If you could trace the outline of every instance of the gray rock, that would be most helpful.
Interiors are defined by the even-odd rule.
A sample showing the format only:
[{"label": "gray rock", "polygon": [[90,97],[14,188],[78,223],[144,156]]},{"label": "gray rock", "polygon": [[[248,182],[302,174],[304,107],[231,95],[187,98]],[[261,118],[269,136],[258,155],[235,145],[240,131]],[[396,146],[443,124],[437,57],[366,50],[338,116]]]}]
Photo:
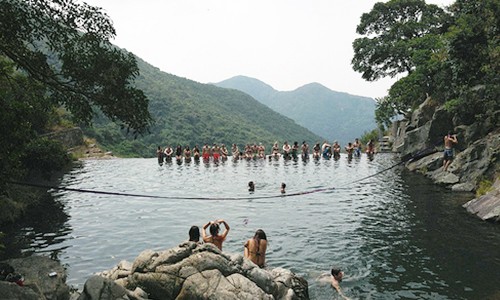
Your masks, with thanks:
[{"label": "gray rock", "polygon": [[128,295],[128,291],[123,287],[115,283],[110,279],[95,275],[89,278],[86,282],[82,293],[77,300],[130,300]]},{"label": "gray rock", "polygon": [[[148,250],[142,252],[132,264],[123,262],[111,270],[102,272],[100,276],[105,276],[110,282],[116,278],[116,286],[125,286],[128,291],[124,294],[122,290],[117,296],[125,295],[132,299],[144,299],[148,297],[159,300],[166,299],[309,299],[307,281],[282,268],[270,269],[262,269],[246,259],[240,254],[230,256],[222,252],[212,244],[201,244],[186,242],[174,248],[159,252]],[[99,282],[85,285],[85,292],[90,298],[82,298],[78,300],[88,300],[107,299],[102,296],[103,286],[112,286],[108,283]],[[130,268],[129,276],[120,278],[120,274],[126,274]]]},{"label": "gray rock", "polygon": [[463,206],[468,212],[477,216],[483,220],[487,220],[491,221],[500,222],[500,179],[497,179],[492,187],[493,189],[484,195],[483,195],[464,204]]},{"label": "gray rock", "polygon": [[0,299],[17,300],[35,300],[44,299],[41,295],[36,293],[30,288],[22,287],[14,283],[0,281]]},{"label": "gray rock", "polygon": [[[33,256],[24,258],[6,260],[5,262],[14,267],[16,273],[23,275],[24,279],[24,287],[22,292],[26,294],[26,299],[29,299],[31,292],[25,290],[31,290],[39,299],[56,300],[68,300],[70,297],[69,288],[66,284],[66,280],[67,276],[66,271],[59,262],[53,260],[47,257],[39,256]],[[3,289],[0,289],[0,299],[24,299],[22,295],[17,298],[2,297]],[[20,290],[14,287],[9,287],[9,292],[18,291]],[[48,276],[51,272],[56,272],[57,276]]]}]

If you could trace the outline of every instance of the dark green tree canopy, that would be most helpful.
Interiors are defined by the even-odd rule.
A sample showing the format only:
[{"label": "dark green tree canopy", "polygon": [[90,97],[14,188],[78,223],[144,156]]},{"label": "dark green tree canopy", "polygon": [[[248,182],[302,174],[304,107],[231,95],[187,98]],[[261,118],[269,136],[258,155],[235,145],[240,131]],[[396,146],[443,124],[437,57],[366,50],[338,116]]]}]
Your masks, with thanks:
[{"label": "dark green tree canopy", "polygon": [[500,38],[500,2],[496,0],[458,0],[444,11],[434,5],[428,5],[422,0],[391,0],[387,2],[375,4],[371,12],[363,15],[356,32],[365,36],[355,40],[353,44],[355,55],[352,61],[353,69],[361,73],[366,80],[372,81],[382,77],[405,73],[403,77],[392,85],[387,96],[379,100],[376,113],[376,118],[379,124],[390,124],[391,118],[398,114],[408,114],[428,97],[441,104],[457,116],[456,120],[462,124],[480,122],[485,124],[485,132],[498,124],[500,88]]},{"label": "dark green tree canopy", "polygon": [[6,56],[15,63],[18,68],[45,86],[52,103],[61,104],[68,108],[78,120],[88,123],[92,120],[94,106],[100,108],[104,114],[114,121],[119,120],[127,127],[141,133],[149,126],[151,119],[148,109],[148,100],[142,91],[131,86],[135,77],[139,74],[134,56],[115,47],[109,41],[116,35],[111,21],[100,9],[85,4],[77,4],[70,0],[1,0],[0,5],[0,55]]},{"label": "dark green tree canopy", "polygon": [[428,40],[424,37],[430,34],[437,34],[443,32],[445,21],[445,12],[435,5],[428,5],[422,0],[393,0],[386,3],[379,2],[375,4],[371,12],[362,15],[360,23],[357,28],[357,33],[364,36],[353,41],[353,46],[355,54],[352,61],[353,69],[361,73],[363,78],[369,81],[373,81],[388,76],[392,77],[400,73],[406,72],[411,73],[415,67],[414,56],[415,50],[428,49]]}]

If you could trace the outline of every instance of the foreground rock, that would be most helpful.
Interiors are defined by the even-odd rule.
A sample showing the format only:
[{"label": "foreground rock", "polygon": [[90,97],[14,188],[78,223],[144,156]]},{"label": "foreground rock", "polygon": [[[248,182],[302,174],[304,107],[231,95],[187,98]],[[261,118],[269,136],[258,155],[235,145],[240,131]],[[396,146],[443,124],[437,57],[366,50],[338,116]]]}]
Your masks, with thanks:
[{"label": "foreground rock", "polygon": [[497,179],[492,188],[492,190],[485,194],[464,204],[463,206],[469,212],[476,215],[483,220],[500,222],[500,179]]},{"label": "foreground rock", "polygon": [[[24,286],[20,286],[15,283],[0,281],[0,299],[25,300],[36,300],[40,299],[61,300],[66,300],[70,298],[70,288],[65,284],[67,275],[65,270],[60,263],[53,260],[47,257],[37,256],[33,256],[25,258],[2,261],[12,266],[15,270],[15,272],[21,274],[24,278]],[[55,275],[52,274],[54,271]]]},{"label": "foreground rock", "polygon": [[116,267],[91,278],[87,282],[78,300],[130,299],[154,299],[158,300],[167,299],[309,299],[307,281],[282,268],[268,269],[261,269],[240,254],[229,256],[211,244],[198,245],[189,241],[174,248],[160,252],[149,250],[142,252],[133,263],[123,261]]}]

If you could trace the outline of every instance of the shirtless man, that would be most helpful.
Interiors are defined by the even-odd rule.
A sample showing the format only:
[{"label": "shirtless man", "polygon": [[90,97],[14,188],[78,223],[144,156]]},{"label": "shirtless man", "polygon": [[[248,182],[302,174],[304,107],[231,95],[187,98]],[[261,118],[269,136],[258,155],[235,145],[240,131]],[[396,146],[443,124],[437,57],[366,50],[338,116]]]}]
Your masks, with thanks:
[{"label": "shirtless man", "polygon": [[258,148],[258,152],[259,158],[265,158],[266,154],[265,156],[265,146],[261,143],[260,143]]},{"label": "shirtless man", "polygon": [[290,146],[287,141],[285,141],[283,147],[282,146],[283,151],[283,155],[284,159],[288,159],[290,155],[290,150],[291,150]]},{"label": "shirtless man", "polygon": [[445,146],[443,162],[444,170],[446,172],[453,159],[453,145],[458,143],[458,141],[456,137],[456,135],[452,135],[451,132],[447,132],[449,133],[444,138],[444,144]]},{"label": "shirtless man", "polygon": [[317,280],[321,283],[326,283],[324,284],[330,283],[331,285],[337,292],[342,298],[342,299],[349,300],[349,298],[344,295],[340,287],[340,283],[343,279],[344,273],[341,269],[337,267],[333,267],[331,270],[330,274],[326,273],[322,274]]},{"label": "shirtless man", "polygon": [[228,151],[225,145],[226,144],[222,144],[220,150],[221,156],[223,160],[226,160],[228,156]]},{"label": "shirtless man", "polygon": [[354,155],[357,157],[360,157],[361,153],[361,144],[358,138],[355,138],[355,140],[353,144],[354,151]]},{"label": "shirtless man", "polygon": [[220,155],[220,150],[219,146],[215,143],[214,142],[212,149],[212,154],[214,162],[215,162],[219,161]]},{"label": "shirtless man", "polygon": [[341,148],[338,142],[336,141],[335,140],[332,146],[333,154],[333,155],[335,159],[336,159],[340,158],[340,154]]},{"label": "shirtless man", "polygon": [[168,147],[167,145],[164,152],[165,156],[165,159],[167,162],[171,162],[172,160],[173,150],[170,146],[169,144]]},{"label": "shirtless man", "polygon": [[232,150],[231,150],[232,152],[233,160],[238,160],[239,158],[239,152],[240,154],[238,147],[234,142],[232,145]]},{"label": "shirtless man", "polygon": [[317,142],[313,148],[313,158],[318,159],[320,158],[321,154],[321,148],[319,142],[318,143]]},{"label": "shirtless man", "polygon": [[307,160],[309,157],[309,145],[305,142],[307,141],[303,141],[301,148],[302,152],[302,158],[303,160]]},{"label": "shirtless man", "polygon": [[203,146],[202,151],[202,157],[204,161],[209,161],[211,154],[211,149],[207,143]]},{"label": "shirtless man", "polygon": [[355,149],[352,143],[350,141],[346,147],[345,145],[345,149],[348,155],[348,159],[352,159],[353,155],[353,153]]}]

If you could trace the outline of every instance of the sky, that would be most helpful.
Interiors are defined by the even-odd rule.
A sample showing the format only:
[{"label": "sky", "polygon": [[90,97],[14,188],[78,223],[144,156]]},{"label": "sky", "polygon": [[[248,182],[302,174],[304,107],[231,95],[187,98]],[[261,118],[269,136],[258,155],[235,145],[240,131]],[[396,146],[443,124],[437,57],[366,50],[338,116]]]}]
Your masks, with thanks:
[{"label": "sky", "polygon": [[[357,38],[356,29],[362,14],[371,10],[377,1],[366,0],[90,0],[82,0],[90,5],[101,7],[113,22],[117,34],[112,43],[126,49],[162,71],[202,83],[216,83],[238,75],[242,75],[258,79],[281,91],[290,91],[312,82],[317,82],[335,91],[374,98],[383,97],[396,78],[386,78],[373,82],[366,81],[350,67],[353,55],[352,42]],[[425,1],[442,7],[451,4],[454,0],[428,0]]]}]

